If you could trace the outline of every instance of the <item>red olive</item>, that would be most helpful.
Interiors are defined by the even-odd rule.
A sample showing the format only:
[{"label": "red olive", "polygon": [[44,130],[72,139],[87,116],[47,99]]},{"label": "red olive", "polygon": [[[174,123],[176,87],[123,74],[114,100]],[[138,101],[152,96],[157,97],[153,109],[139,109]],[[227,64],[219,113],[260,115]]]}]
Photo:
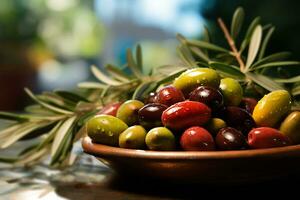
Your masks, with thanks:
[{"label": "red olive", "polygon": [[109,115],[116,116],[117,111],[119,107],[120,107],[122,103],[120,102],[114,102],[116,103],[112,103],[105,106],[96,114],[104,114]]},{"label": "red olive", "polygon": [[188,128],[192,126],[200,126],[204,124],[210,119],[211,115],[211,110],[209,107],[202,103],[193,101],[184,101],[175,104],[166,109],[163,113],[161,118],[163,125],[172,129],[177,130],[182,130]]},{"label": "red olive", "polygon": [[212,110],[212,111],[216,111],[223,106],[223,97],[222,93],[218,90],[214,88],[206,86],[200,86],[198,87],[190,93],[189,98],[190,99],[188,100],[201,102],[209,106]]},{"label": "red olive", "polygon": [[157,103],[149,103],[151,104],[147,104],[141,108],[138,112],[139,122],[144,128],[148,129],[156,127],[162,126],[161,117],[162,114],[165,109],[169,108],[165,105]]},{"label": "red olive", "polygon": [[238,150],[247,148],[247,144],[245,136],[239,131],[237,129],[230,127],[225,127],[227,128],[222,128],[218,133],[215,139],[216,144],[219,150]]},{"label": "red olive", "polygon": [[287,146],[292,144],[290,139],[286,136],[282,134],[279,130],[273,128],[267,127],[261,127],[253,129],[252,129],[248,135],[248,143],[250,147],[254,149],[267,148],[278,147]]},{"label": "red olive", "polygon": [[156,97],[157,93],[156,92],[153,92],[149,93],[149,94],[145,100],[144,102],[145,104],[154,103],[156,102],[156,99],[157,95]]},{"label": "red olive", "polygon": [[244,109],[250,113],[251,114],[252,114],[255,106],[256,106],[257,102],[257,100],[253,98],[251,98],[244,97],[241,102],[240,107]]},{"label": "red olive", "polygon": [[180,90],[175,88],[176,87],[170,86],[166,86],[158,91],[155,100],[155,102],[160,103],[165,105],[170,106],[178,102],[184,101],[185,99],[183,94]]},{"label": "red olive", "polygon": [[184,149],[186,151],[211,151],[215,149],[215,145],[214,140],[211,134],[205,129],[201,127],[195,126],[185,130],[180,139],[180,144],[183,150]]}]

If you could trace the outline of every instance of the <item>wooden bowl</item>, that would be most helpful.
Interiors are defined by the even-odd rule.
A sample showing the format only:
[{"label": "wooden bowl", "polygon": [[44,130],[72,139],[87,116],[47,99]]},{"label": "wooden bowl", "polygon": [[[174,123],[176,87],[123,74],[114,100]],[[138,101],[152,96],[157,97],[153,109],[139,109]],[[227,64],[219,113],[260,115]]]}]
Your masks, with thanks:
[{"label": "wooden bowl", "polygon": [[300,171],[300,145],[296,145],[284,147],[254,150],[216,151],[206,152],[169,151],[165,152],[160,151],[138,150],[126,149],[93,143],[89,137],[85,137],[82,141],[82,145],[85,152],[94,156],[99,160],[113,169],[119,174],[122,175],[147,178],[152,179],[160,179],[169,181],[184,182],[217,183],[232,183],[253,182],[276,179],[291,176],[298,175]]}]

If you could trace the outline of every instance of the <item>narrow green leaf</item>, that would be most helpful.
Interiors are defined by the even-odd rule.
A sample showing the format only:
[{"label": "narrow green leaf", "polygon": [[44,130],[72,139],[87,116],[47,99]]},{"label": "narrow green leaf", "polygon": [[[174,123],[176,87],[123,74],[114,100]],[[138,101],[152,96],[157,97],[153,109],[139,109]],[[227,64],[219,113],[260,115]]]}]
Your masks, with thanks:
[{"label": "narrow green leaf", "polygon": [[11,163],[11,164],[17,161],[18,159],[17,158],[7,157],[0,157],[0,162],[5,163]]},{"label": "narrow green leaf", "polygon": [[79,103],[77,102],[81,101],[89,102],[86,98],[80,95],[73,92],[61,90],[55,90],[54,93],[63,98],[73,102],[75,103]]},{"label": "narrow green leaf", "polygon": [[44,92],[40,95],[36,95],[37,98],[42,101],[49,104],[50,105],[52,105],[58,108],[60,108],[71,111],[74,111],[74,106],[75,108],[76,103],[73,102],[63,98],[59,96],[54,93],[50,92]]},{"label": "narrow green leaf", "polygon": [[33,104],[35,105],[30,105],[25,107],[25,112],[26,112],[38,115],[45,115],[49,116],[52,115],[56,115],[58,114],[50,110],[46,109],[40,105],[38,104]]},{"label": "narrow green leaf", "polygon": [[53,158],[58,151],[57,150],[64,144],[62,144],[64,139],[68,133],[70,133],[72,127],[75,120],[76,120],[76,116],[73,116],[68,119],[61,125],[56,134],[51,147],[51,157]]},{"label": "narrow green leaf", "polygon": [[300,85],[296,86],[292,89],[292,91],[291,92],[293,96],[297,96],[300,95]]},{"label": "narrow green leaf", "polygon": [[42,101],[37,98],[29,89],[25,88],[25,92],[36,102],[42,106],[50,110],[58,113],[67,114],[72,114],[73,112],[65,110],[65,109],[58,108]]},{"label": "narrow green leaf", "polygon": [[187,70],[185,69],[181,69],[183,70],[176,71],[173,73],[172,73],[166,77],[163,78],[157,81],[158,86],[159,85],[172,81],[182,73]]},{"label": "narrow green leaf", "polygon": [[238,67],[232,65],[224,64],[226,63],[214,62],[209,62],[210,67],[216,70],[220,73],[226,76],[240,80],[243,80],[245,77],[245,75],[240,71]]},{"label": "narrow green leaf", "polygon": [[117,67],[110,64],[107,64],[106,67],[105,67],[109,74],[115,78],[116,79],[123,82],[128,82],[130,79],[131,78],[127,75],[121,70]]},{"label": "narrow green leaf", "polygon": [[229,53],[230,51],[222,47],[220,47],[216,45],[203,41],[193,40],[187,40],[187,44],[190,46],[194,46],[199,47],[204,49],[208,49],[214,51]]},{"label": "narrow green leaf", "polygon": [[268,31],[262,43],[259,54],[258,59],[259,60],[261,60],[264,56],[267,45],[275,29],[275,27],[271,27]]},{"label": "narrow green leaf", "polygon": [[48,153],[49,149],[49,147],[45,147],[38,151],[35,151],[29,154],[26,154],[23,158],[23,156],[17,160],[14,164],[17,166],[21,165],[25,165],[26,163],[26,165],[33,164],[33,162],[41,159]]},{"label": "narrow green leaf", "polygon": [[262,27],[263,31],[264,31],[274,26],[270,23],[270,24],[263,25]]},{"label": "narrow green leaf", "polygon": [[93,111],[87,112],[79,118],[78,123],[77,121],[77,126],[81,127],[82,126],[92,117],[98,113],[99,111],[99,109],[94,109]]},{"label": "narrow green leaf", "polygon": [[6,112],[1,112],[0,110],[0,119],[10,120],[14,121],[18,121],[20,122],[29,120],[31,117],[31,115],[25,115],[12,113]]},{"label": "narrow green leaf", "polygon": [[142,78],[143,76],[142,72],[141,71],[135,62],[133,58],[133,56],[131,51],[132,50],[128,48],[127,51],[126,55],[127,61],[128,66],[136,77],[138,78]]},{"label": "narrow green leaf", "polygon": [[6,148],[8,147],[26,135],[38,129],[46,126],[50,124],[49,122],[41,122],[37,123],[33,122],[28,122],[21,127],[12,134],[5,139],[2,139],[0,146],[0,148]]},{"label": "narrow green leaf", "polygon": [[262,29],[261,25],[258,25],[255,29],[251,37],[250,43],[248,51],[248,55],[246,63],[246,67],[245,70],[247,71],[255,59],[257,55],[261,41],[262,35]]},{"label": "narrow green leaf", "polygon": [[177,40],[182,44],[186,45],[187,43],[187,39],[181,34],[177,33],[176,36]]},{"label": "narrow green leaf", "polygon": [[208,42],[212,41],[211,40],[211,36],[209,30],[207,26],[204,26],[203,31],[203,41]]},{"label": "narrow green leaf", "polygon": [[247,30],[244,40],[243,40],[241,45],[240,50],[239,52],[241,53],[245,50],[249,43],[254,30],[258,24],[259,24],[261,19],[260,17],[256,17],[251,23]]},{"label": "narrow green leaf", "polygon": [[53,140],[55,135],[56,135],[57,130],[59,129],[63,122],[64,121],[59,121],[49,132],[45,137],[45,139],[37,146],[37,150],[39,150],[43,148]]},{"label": "narrow green leaf", "polygon": [[142,54],[142,49],[140,45],[138,44],[136,48],[136,56],[137,66],[141,72],[143,69]]},{"label": "narrow green leaf", "polygon": [[146,94],[145,93],[145,92],[149,86],[154,82],[152,81],[148,82],[145,82],[139,85],[136,89],[132,97],[132,99],[143,101]]},{"label": "narrow green leaf", "polygon": [[282,86],[271,79],[263,75],[253,73],[249,72],[247,72],[246,75],[248,78],[269,91],[280,90],[285,89]]},{"label": "narrow green leaf", "polygon": [[244,19],[245,13],[243,8],[242,7],[238,7],[234,13],[233,18],[232,16],[231,31],[231,35],[233,39],[237,38],[238,35],[241,29]]},{"label": "narrow green leaf", "polygon": [[290,78],[283,79],[275,78],[274,80],[279,83],[295,83],[300,82],[300,75]]},{"label": "narrow green leaf", "polygon": [[182,60],[189,66],[193,66],[197,65],[195,63],[195,61],[188,48],[184,45],[179,45],[177,48],[178,53]]},{"label": "narrow green leaf", "polygon": [[76,85],[80,88],[91,89],[103,89],[107,88],[107,85],[96,82],[82,82]]},{"label": "narrow green leaf", "polygon": [[21,156],[35,149],[38,145],[39,144],[34,144],[32,145],[31,145],[21,151],[18,155],[19,156]]},{"label": "narrow green leaf", "polygon": [[196,47],[190,47],[190,49],[192,52],[193,53],[196,55],[202,60],[206,62],[209,62],[210,61],[209,57],[204,53],[206,52],[204,52],[200,49]]},{"label": "narrow green leaf", "polygon": [[277,61],[281,61],[286,59],[291,56],[291,53],[289,52],[278,52],[280,53],[275,53],[265,57],[260,60],[259,60],[252,65],[251,68],[260,65],[271,62]]},{"label": "narrow green leaf", "polygon": [[9,136],[14,132],[18,130],[24,126],[24,125],[30,123],[28,122],[22,122],[24,123],[19,123],[13,124],[10,126],[1,130],[0,133],[0,140],[4,140],[2,139],[5,138]]},{"label": "narrow green leaf", "polygon": [[96,66],[92,65],[91,68],[91,70],[95,77],[100,81],[109,85],[115,85],[113,86],[121,85],[122,83],[118,81],[114,80],[106,75],[97,68]]},{"label": "narrow green leaf", "polygon": [[278,62],[274,62],[266,63],[261,65],[257,65],[257,66],[251,68],[251,70],[255,70],[265,68],[273,67],[288,66],[294,66],[292,65],[296,66],[300,65],[300,62],[296,61],[276,61]]}]

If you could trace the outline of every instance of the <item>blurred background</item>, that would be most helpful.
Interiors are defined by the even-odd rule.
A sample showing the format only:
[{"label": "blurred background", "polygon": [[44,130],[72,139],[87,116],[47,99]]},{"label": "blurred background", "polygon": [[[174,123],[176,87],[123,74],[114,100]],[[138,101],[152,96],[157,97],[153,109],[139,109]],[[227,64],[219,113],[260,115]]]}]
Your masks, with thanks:
[{"label": "blurred background", "polygon": [[292,51],[295,59],[300,60],[300,27],[300,17],[299,13],[300,1],[270,0],[251,1],[247,0],[118,0],[1,0],[0,11],[0,110],[21,110],[28,101],[23,91],[23,87],[28,87],[35,92],[40,92],[44,90],[61,89],[74,89],[77,83],[92,78],[89,67],[92,63],[100,67],[105,63],[112,63],[120,66],[125,63],[125,54],[126,48],[133,47],[139,42],[142,46],[144,54],[145,72],[148,72],[151,68],[159,65],[177,63],[177,58],[175,48],[177,44],[175,36],[178,32],[189,38],[200,38],[205,24],[210,28],[215,42],[223,44],[223,36],[215,21],[220,15],[228,25],[232,15],[237,6],[243,6],[246,12],[245,24],[249,24],[254,17],[261,16],[264,23],[272,23],[277,27],[269,46],[268,53],[287,50]]}]

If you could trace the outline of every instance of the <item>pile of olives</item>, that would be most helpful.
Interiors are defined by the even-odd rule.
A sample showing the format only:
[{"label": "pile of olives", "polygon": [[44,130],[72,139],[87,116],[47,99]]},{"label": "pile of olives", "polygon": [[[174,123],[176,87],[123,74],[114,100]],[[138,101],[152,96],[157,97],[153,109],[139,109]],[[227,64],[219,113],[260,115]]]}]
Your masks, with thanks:
[{"label": "pile of olives", "polygon": [[291,111],[291,98],[288,92],[284,90],[279,90],[271,92],[258,101],[256,99],[243,97],[243,90],[238,81],[231,78],[221,78],[215,70],[207,68],[194,68],[186,71],[174,80],[172,84],[160,88],[155,92],[151,93],[144,101],[134,100],[128,100],[123,103],[115,103],[107,105],[96,115],[87,122],[87,132],[93,142],[130,149],[145,149],[161,151],[183,150],[188,151],[240,150],[279,147],[300,143],[300,111]]}]

